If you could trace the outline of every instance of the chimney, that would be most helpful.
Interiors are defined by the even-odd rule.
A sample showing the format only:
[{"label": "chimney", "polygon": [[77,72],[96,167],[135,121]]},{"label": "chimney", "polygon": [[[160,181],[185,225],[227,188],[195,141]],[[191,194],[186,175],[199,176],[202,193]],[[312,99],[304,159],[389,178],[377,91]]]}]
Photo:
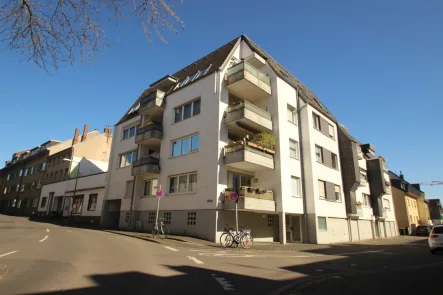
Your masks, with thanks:
[{"label": "chimney", "polygon": [[403,181],[404,180],[404,176],[400,170],[400,177]]},{"label": "chimney", "polygon": [[108,139],[108,141],[111,136],[111,127],[107,126],[104,128],[104,133],[105,135]]},{"label": "chimney", "polygon": [[80,130],[81,129],[77,128],[75,130],[74,136],[72,141],[72,145],[75,145],[78,141],[79,134]]},{"label": "chimney", "polygon": [[84,125],[83,134],[81,140],[81,142],[83,142],[87,140],[88,128],[88,124],[86,124]]}]

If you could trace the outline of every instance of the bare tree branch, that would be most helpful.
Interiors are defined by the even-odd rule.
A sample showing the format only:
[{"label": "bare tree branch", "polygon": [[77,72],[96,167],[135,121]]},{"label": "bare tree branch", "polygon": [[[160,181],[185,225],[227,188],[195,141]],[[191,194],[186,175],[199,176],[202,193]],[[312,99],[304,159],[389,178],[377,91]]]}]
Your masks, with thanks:
[{"label": "bare tree branch", "polygon": [[60,63],[68,62],[74,65],[77,56],[83,61],[92,62],[95,56],[105,44],[106,38],[100,24],[99,15],[104,13],[112,15],[118,25],[119,19],[134,18],[141,27],[148,41],[152,42],[153,31],[163,43],[168,44],[163,33],[168,32],[179,33],[175,26],[179,25],[184,28],[183,22],[176,13],[175,8],[171,3],[176,0],[27,0],[10,0],[0,6],[0,42],[6,43],[8,48],[15,51],[19,54],[25,56],[28,61],[32,61],[36,67],[48,70],[53,69],[58,70]]}]

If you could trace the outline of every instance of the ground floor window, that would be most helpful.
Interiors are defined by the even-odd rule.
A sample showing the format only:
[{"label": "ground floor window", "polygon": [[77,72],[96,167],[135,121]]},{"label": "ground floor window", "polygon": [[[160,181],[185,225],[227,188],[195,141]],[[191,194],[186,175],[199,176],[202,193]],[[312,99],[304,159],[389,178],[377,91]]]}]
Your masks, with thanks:
[{"label": "ground floor window", "polygon": [[125,223],[129,223],[130,219],[130,214],[128,211],[125,216]]},{"label": "ground floor window", "polygon": [[268,227],[274,227],[274,215],[268,215],[267,217],[268,219],[267,218]]},{"label": "ground floor window", "polygon": [[88,211],[94,211],[96,210],[98,194],[90,194],[89,196],[88,207]]},{"label": "ground floor window", "polygon": [[171,224],[171,212],[164,212],[164,224]]},{"label": "ground floor window", "polygon": [[32,207],[35,208],[38,206],[38,198],[34,198],[32,202]]},{"label": "ground floor window", "polygon": [[41,202],[40,207],[45,207],[46,206],[47,198],[48,197],[42,197],[42,198]]},{"label": "ground floor window", "polygon": [[326,217],[318,217],[318,229],[321,230],[326,231],[327,229],[327,222]]},{"label": "ground floor window", "polygon": [[150,224],[154,224],[155,222],[156,212],[149,212],[148,219],[148,223]]},{"label": "ground floor window", "polygon": [[188,212],[187,225],[196,225],[196,212]]},{"label": "ground floor window", "polygon": [[20,208],[21,206],[22,200],[18,200],[17,204],[17,208]]},{"label": "ground floor window", "polygon": [[75,214],[81,214],[82,211],[83,201],[84,196],[83,195],[81,196],[77,196],[73,198],[72,213]]}]

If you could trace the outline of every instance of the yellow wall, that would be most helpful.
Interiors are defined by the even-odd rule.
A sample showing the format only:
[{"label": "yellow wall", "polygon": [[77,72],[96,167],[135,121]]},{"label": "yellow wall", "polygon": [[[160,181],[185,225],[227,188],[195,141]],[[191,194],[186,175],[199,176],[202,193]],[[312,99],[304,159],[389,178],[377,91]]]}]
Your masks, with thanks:
[{"label": "yellow wall", "polygon": [[409,224],[409,228],[411,228],[411,225],[414,224],[418,226],[419,224],[419,220],[420,220],[418,207],[417,198],[413,197],[410,195],[405,195],[405,200],[407,208],[408,214]]},{"label": "yellow wall", "polygon": [[391,187],[392,197],[394,204],[395,215],[397,220],[398,226],[399,229],[403,228],[410,227],[408,215],[407,206],[405,198],[405,193],[402,191],[392,186]]}]

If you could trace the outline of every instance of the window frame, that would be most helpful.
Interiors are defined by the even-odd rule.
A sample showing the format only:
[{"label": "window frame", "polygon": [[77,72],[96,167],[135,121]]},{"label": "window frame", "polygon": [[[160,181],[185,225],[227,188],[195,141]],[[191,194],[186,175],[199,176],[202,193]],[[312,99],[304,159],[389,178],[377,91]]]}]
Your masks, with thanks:
[{"label": "window frame", "polygon": [[[317,227],[319,231],[326,231],[328,230],[327,221],[327,217],[319,216],[317,216],[317,221],[318,225]],[[324,220],[324,228],[320,228],[320,220]]]},{"label": "window frame", "polygon": [[[199,98],[194,99],[183,104],[173,108],[173,124],[175,124],[191,118],[200,114],[201,112],[201,97],[197,97]],[[191,116],[187,118],[184,118],[185,108],[186,105],[191,105]],[[200,107],[199,112],[198,114],[194,114],[194,106],[197,101],[200,101]],[[176,120],[176,115],[177,109],[180,109],[181,114],[181,118],[180,120]]]},{"label": "window frame", "polygon": [[[287,104],[287,116],[288,122],[289,122],[295,125],[298,125],[297,109],[289,104]],[[291,112],[291,118],[289,118],[289,112]]]},{"label": "window frame", "polygon": [[[335,139],[335,129],[333,125],[329,123],[328,124],[328,135],[331,139]],[[331,127],[332,129],[332,135],[331,132]]]},{"label": "window frame", "polygon": [[40,208],[42,208],[46,206],[47,201],[47,197],[42,197],[40,205]]},{"label": "window frame", "polygon": [[[198,178],[198,174],[195,170],[195,172],[192,172],[174,175],[168,176],[168,187],[167,194],[170,195],[188,194],[192,194],[197,193]],[[180,177],[184,177],[182,176],[186,176],[186,185],[187,191],[185,192],[181,192],[179,191],[180,187]],[[197,176],[196,187],[195,191],[190,190],[191,188],[191,184],[190,179],[191,181],[191,175],[195,175]],[[171,192],[171,179],[175,179],[176,190]]]},{"label": "window frame", "polygon": [[[298,141],[294,140],[290,138],[289,141],[290,158],[294,159],[299,160],[299,148]],[[295,157],[294,157],[291,155],[291,151],[295,151]],[[294,144],[295,145],[295,149],[291,147],[291,144]]]},{"label": "window frame", "polygon": [[[324,164],[324,160],[323,147],[319,146],[320,145],[315,145],[316,161],[318,163]],[[318,161],[317,156],[317,148],[320,149],[320,154],[321,162]]]},{"label": "window frame", "polygon": [[371,202],[370,195],[365,193],[361,194],[363,195],[363,206],[367,208],[372,208],[372,204]]},{"label": "window frame", "polygon": [[[87,211],[96,211],[98,200],[98,193],[92,193],[94,194],[89,194],[88,204],[87,209]],[[92,205],[91,201],[94,196],[95,198],[95,205],[93,209],[91,209],[91,205]]]},{"label": "window frame", "polygon": [[320,115],[319,115],[314,112],[312,112],[313,118],[313,125],[314,129],[319,130],[320,132],[321,128]]},{"label": "window frame", "polygon": [[[391,211],[391,207],[390,200],[388,199],[383,198],[383,208],[386,210]],[[386,207],[385,202],[386,201],[388,205],[388,207]]]},{"label": "window frame", "polygon": [[332,168],[337,169],[335,170],[339,170],[338,157],[338,155],[332,152],[331,151],[331,156]]},{"label": "window frame", "polygon": [[[200,140],[199,133],[195,133],[190,135],[176,139],[171,141],[171,158],[174,158],[190,154],[195,153],[199,151],[200,144]],[[188,150],[190,150],[186,153],[183,153],[183,140],[187,140],[185,139],[189,139]],[[192,148],[193,144],[193,139],[194,137],[198,137],[198,148],[193,150]],[[174,155],[174,144],[178,142],[179,144],[179,153],[178,155]]]},{"label": "window frame", "polygon": [[[300,177],[295,176],[291,175],[291,193],[292,197],[299,198],[301,197],[300,180]],[[296,182],[297,188],[297,193],[298,194],[294,195],[293,188],[293,180],[297,181]]]},{"label": "window frame", "polygon": [[[84,201],[84,195],[75,195],[77,196],[73,196],[72,201],[71,209],[72,213],[72,215],[81,215],[82,213]],[[74,212],[73,206],[76,205],[76,200],[81,200],[79,208],[77,205]]]},{"label": "window frame", "polygon": [[[339,185],[335,185],[334,190],[335,201],[337,202],[341,202],[341,187]],[[338,193],[338,200],[337,198],[337,194]],[[337,192],[337,188],[338,188],[338,192]]]},{"label": "window frame", "polygon": [[320,194],[320,190],[318,193],[318,195],[319,199],[324,200],[328,199],[327,198],[326,193],[326,181],[319,179],[318,180],[318,185],[317,183],[318,190],[320,187],[320,182],[324,183],[323,184],[323,192],[324,196],[321,196]]},{"label": "window frame", "polygon": [[[121,141],[123,141],[131,138],[135,136],[136,136],[137,132],[139,128],[140,124],[130,124],[132,125],[128,125],[122,128],[121,139]],[[134,132],[132,136],[131,134],[131,130],[135,130],[132,132]],[[125,138],[125,132],[127,132],[127,136]]]},{"label": "window frame", "polygon": [[[133,162],[137,160],[138,154],[138,150],[136,149],[134,150],[133,150],[123,153],[119,155],[119,168],[124,168],[132,166]],[[123,158],[125,159],[125,163],[127,163],[125,155],[132,153],[131,158],[131,163],[126,165],[122,166],[122,162]],[[133,157],[135,152],[135,160]]]}]

